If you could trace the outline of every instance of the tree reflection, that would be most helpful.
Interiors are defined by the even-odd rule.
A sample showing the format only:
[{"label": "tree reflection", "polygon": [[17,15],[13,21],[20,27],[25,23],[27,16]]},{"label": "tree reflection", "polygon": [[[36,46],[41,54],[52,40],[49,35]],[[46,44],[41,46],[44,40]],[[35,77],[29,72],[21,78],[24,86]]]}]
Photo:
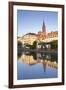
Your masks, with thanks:
[{"label": "tree reflection", "polygon": [[25,54],[27,56],[33,56],[33,59],[36,60],[38,59],[43,60],[47,60],[54,61],[58,62],[58,55],[55,53],[48,53],[40,52],[42,53],[34,52],[18,52],[18,58],[19,58],[23,55],[21,54]]}]

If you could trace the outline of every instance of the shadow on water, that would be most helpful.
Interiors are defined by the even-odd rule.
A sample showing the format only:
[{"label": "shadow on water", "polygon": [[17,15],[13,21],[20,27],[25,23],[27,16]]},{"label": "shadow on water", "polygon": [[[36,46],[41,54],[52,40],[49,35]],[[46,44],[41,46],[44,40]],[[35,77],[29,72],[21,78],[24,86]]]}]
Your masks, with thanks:
[{"label": "shadow on water", "polygon": [[29,56],[33,56],[33,59],[36,60],[37,60],[37,58],[41,60],[41,59],[44,60],[56,61],[58,64],[58,54],[56,53],[47,53],[43,52],[39,53],[40,52],[36,52],[32,51],[34,52],[27,51],[29,52],[25,52],[23,51],[24,52],[20,51],[22,52],[18,52],[18,60],[24,53],[24,55]]},{"label": "shadow on water", "polygon": [[21,53],[23,52],[18,52],[17,55],[18,60],[21,56],[23,54]]}]

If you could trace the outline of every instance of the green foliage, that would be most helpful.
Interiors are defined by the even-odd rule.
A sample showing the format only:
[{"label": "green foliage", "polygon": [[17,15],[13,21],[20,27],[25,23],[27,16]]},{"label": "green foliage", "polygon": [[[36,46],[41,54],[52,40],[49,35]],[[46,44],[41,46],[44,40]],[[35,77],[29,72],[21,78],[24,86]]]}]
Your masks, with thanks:
[{"label": "green foliage", "polygon": [[32,46],[28,44],[24,45],[30,48]]},{"label": "green foliage", "polygon": [[53,40],[55,41],[50,42],[51,46],[51,49],[57,49],[58,47],[58,40]]},{"label": "green foliage", "polygon": [[18,46],[22,46],[22,44],[19,40],[17,44]]},{"label": "green foliage", "polygon": [[[51,48],[52,49],[57,50],[58,48],[58,40],[54,40],[48,43],[41,42],[40,45],[41,45],[41,49],[43,49],[43,45],[44,46],[46,50],[46,44],[50,44]],[[36,49],[37,41],[35,41],[34,40],[33,45],[27,44],[25,46],[30,48],[31,49]],[[22,43],[18,42],[18,45],[22,45]]]},{"label": "green foliage", "polygon": [[31,49],[36,49],[36,46],[37,42],[35,41],[34,40],[33,45],[26,44],[28,45],[25,45]]},{"label": "green foliage", "polygon": [[34,41],[32,47],[32,49],[36,49],[36,45],[37,43],[38,42]]}]

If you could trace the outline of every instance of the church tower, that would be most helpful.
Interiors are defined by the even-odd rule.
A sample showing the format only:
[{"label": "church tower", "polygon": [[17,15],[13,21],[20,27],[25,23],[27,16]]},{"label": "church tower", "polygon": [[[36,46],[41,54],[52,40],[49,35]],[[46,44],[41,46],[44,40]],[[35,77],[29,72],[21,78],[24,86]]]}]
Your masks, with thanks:
[{"label": "church tower", "polygon": [[47,33],[46,32],[46,27],[44,22],[43,20],[42,31],[43,32]]}]

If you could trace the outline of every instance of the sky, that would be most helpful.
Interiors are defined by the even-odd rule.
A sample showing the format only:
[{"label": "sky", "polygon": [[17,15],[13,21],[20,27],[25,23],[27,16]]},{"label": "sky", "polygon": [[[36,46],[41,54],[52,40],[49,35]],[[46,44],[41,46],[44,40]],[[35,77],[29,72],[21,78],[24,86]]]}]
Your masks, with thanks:
[{"label": "sky", "polygon": [[43,21],[44,21],[46,28],[46,32],[57,31],[58,29],[58,12],[54,11],[37,11],[33,10],[35,11],[29,10],[17,10],[17,24],[18,30],[17,31],[18,35],[17,33],[18,36],[22,36],[26,34],[27,33],[31,33],[29,32],[33,33],[37,33],[42,30]]}]

